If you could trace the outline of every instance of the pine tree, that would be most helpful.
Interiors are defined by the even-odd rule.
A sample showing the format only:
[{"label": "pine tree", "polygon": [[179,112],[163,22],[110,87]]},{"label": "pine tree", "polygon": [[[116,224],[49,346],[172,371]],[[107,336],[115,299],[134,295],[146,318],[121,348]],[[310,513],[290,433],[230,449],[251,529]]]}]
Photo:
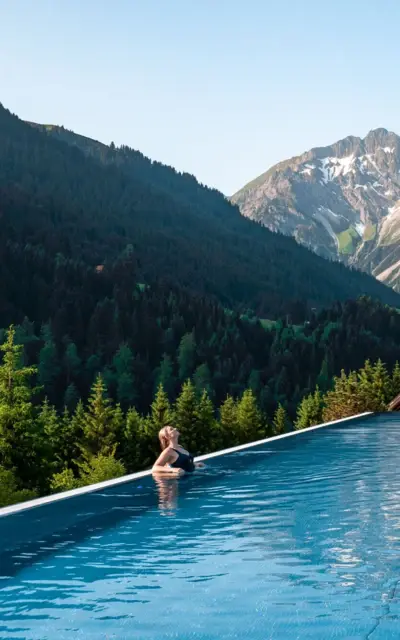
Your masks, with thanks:
[{"label": "pine tree", "polygon": [[400,394],[400,365],[398,361],[396,361],[395,365],[392,372],[391,387],[391,400],[395,398],[396,396]]},{"label": "pine tree", "polygon": [[379,358],[373,368],[372,387],[373,407],[371,410],[375,412],[382,412],[386,411],[388,405],[391,400],[391,380],[386,367]]},{"label": "pine tree", "polygon": [[256,397],[259,394],[261,385],[260,374],[259,370],[253,369],[252,370],[248,379],[247,386],[253,393]]},{"label": "pine tree", "polygon": [[146,418],[141,417],[138,423],[138,428],[136,441],[135,456],[139,469],[144,469],[150,467],[156,460],[160,453],[160,445],[158,437],[158,432],[150,416],[144,417]]},{"label": "pine tree", "polygon": [[110,401],[106,394],[106,388],[101,376],[99,375],[92,387],[87,409],[85,412],[83,423],[83,437],[82,450],[85,457],[89,458],[100,454],[105,455],[109,455],[113,450],[116,445],[116,427],[114,419],[114,411]]},{"label": "pine tree", "polygon": [[331,377],[329,370],[329,365],[327,356],[325,356],[321,366],[320,372],[317,379],[317,385],[319,389],[323,392],[327,391],[330,385]]},{"label": "pine tree", "polygon": [[347,376],[343,370],[341,376],[334,379],[334,388],[325,395],[324,402],[325,406],[323,410],[323,421],[331,421],[355,415],[363,411],[364,404],[360,398],[358,378],[356,372],[350,372]]},{"label": "pine tree", "polygon": [[75,385],[72,381],[68,386],[65,392],[64,397],[64,407],[66,407],[70,413],[73,413],[75,410],[79,401],[79,395]]},{"label": "pine tree", "polygon": [[220,407],[219,412],[220,416],[218,434],[219,440],[217,446],[218,447],[226,448],[239,445],[241,442],[237,411],[237,404],[232,396],[228,395],[227,397]]},{"label": "pine tree", "polygon": [[151,419],[154,426],[154,431],[157,433],[165,426],[173,423],[173,413],[169,402],[168,397],[162,385],[160,384],[157,391],[155,398],[151,406]]},{"label": "pine tree", "polygon": [[92,385],[94,381],[99,374],[102,368],[101,356],[97,353],[93,353],[86,361],[85,370],[85,376],[89,384]]},{"label": "pine tree", "polygon": [[38,414],[37,421],[40,431],[40,436],[43,441],[43,447],[45,450],[42,457],[42,463],[45,463],[53,470],[62,464],[63,449],[62,444],[62,434],[60,420],[54,406],[49,403],[46,397],[41,406]]},{"label": "pine tree", "polygon": [[140,440],[143,439],[144,432],[142,424],[143,419],[135,408],[130,408],[127,413],[124,431],[121,446],[121,457],[128,472],[133,472],[145,466],[145,462],[144,458],[149,456],[148,452],[144,453],[145,446],[141,446],[145,444]]},{"label": "pine tree", "polygon": [[[84,435],[85,424],[86,420],[85,409],[82,401],[80,400],[78,403],[74,412],[68,421],[67,417],[69,414],[64,412],[64,416],[63,429],[68,432],[69,436],[67,438],[71,445],[74,442],[82,442]],[[74,460],[74,457],[70,458]]]},{"label": "pine tree", "polygon": [[358,371],[357,378],[357,388],[356,392],[361,404],[366,407],[366,410],[373,406],[375,400],[372,393],[374,372],[374,368],[371,363],[370,360],[366,360],[364,366]]},{"label": "pine tree", "polygon": [[50,480],[50,488],[53,493],[57,493],[74,489],[79,487],[79,481],[72,470],[73,469],[66,468],[59,472],[55,473]]},{"label": "pine tree", "polygon": [[288,430],[289,423],[286,411],[280,403],[274,415],[273,422],[272,430],[274,435],[280,435],[284,433]]},{"label": "pine tree", "polygon": [[80,357],[79,357],[76,345],[72,342],[69,342],[66,348],[64,356],[64,364],[66,372],[67,378],[67,383],[69,386],[71,382],[78,377],[81,367],[82,362]]},{"label": "pine tree", "polygon": [[212,392],[211,378],[211,374],[207,363],[203,363],[197,367],[193,375],[193,381],[196,391],[198,397],[200,398],[205,390],[208,394],[210,396]]},{"label": "pine tree", "polygon": [[39,383],[43,386],[46,393],[53,401],[55,398],[55,389],[56,381],[60,373],[60,366],[56,346],[52,337],[51,330],[48,325],[44,325],[42,329],[42,340],[44,340],[44,345],[40,351],[39,355],[38,374]]},{"label": "pine tree", "polygon": [[156,371],[155,384],[157,390],[161,384],[169,399],[172,400],[174,396],[176,382],[173,373],[173,368],[172,361],[169,355],[164,353],[161,361],[160,365]]},{"label": "pine tree", "polygon": [[183,445],[193,454],[197,454],[197,447],[198,439],[196,419],[197,401],[195,389],[193,383],[189,380],[183,384],[181,392],[176,401],[174,415],[175,413],[175,420],[174,425],[180,432]]},{"label": "pine tree", "polygon": [[251,390],[246,390],[237,405],[237,418],[239,429],[241,443],[247,443],[258,439],[265,435],[262,430],[262,416],[257,404],[256,398]]},{"label": "pine tree", "polygon": [[184,335],[181,340],[178,351],[179,378],[182,382],[187,379],[192,375],[195,363],[196,344],[193,332]]},{"label": "pine tree", "polygon": [[60,448],[59,457],[62,468],[69,467],[75,470],[78,468],[77,463],[79,457],[81,453],[80,443],[82,438],[83,433],[84,415],[85,417],[84,408],[81,400],[77,405],[73,414],[70,414],[66,407],[64,410],[59,422],[60,426]]},{"label": "pine tree", "polygon": [[213,404],[206,390],[204,390],[198,403],[195,413],[197,433],[196,444],[196,450],[197,454],[205,454],[215,449],[217,444],[215,434],[216,436],[216,423]]},{"label": "pine tree", "polygon": [[30,384],[30,380],[37,370],[33,367],[26,367],[22,366],[23,356],[23,346],[14,343],[15,330],[12,325],[7,332],[5,341],[0,348],[3,353],[3,358],[0,368],[0,464],[6,469],[14,470],[26,487],[34,487],[38,477],[37,438],[35,416],[32,401],[33,390]]},{"label": "pine tree", "polygon": [[294,425],[296,430],[307,428],[321,423],[323,419],[323,397],[318,387],[317,387],[314,393],[309,394],[308,396],[304,397],[297,409],[297,417]]},{"label": "pine tree", "polygon": [[21,489],[18,482],[17,478],[12,470],[7,470],[3,467],[0,466],[0,508],[13,504],[23,502],[37,497],[36,491],[31,490]]},{"label": "pine tree", "polygon": [[116,459],[114,453],[107,454],[99,454],[82,463],[80,476],[78,482],[79,486],[84,486],[93,484],[124,476],[126,472],[124,465],[122,462]]}]

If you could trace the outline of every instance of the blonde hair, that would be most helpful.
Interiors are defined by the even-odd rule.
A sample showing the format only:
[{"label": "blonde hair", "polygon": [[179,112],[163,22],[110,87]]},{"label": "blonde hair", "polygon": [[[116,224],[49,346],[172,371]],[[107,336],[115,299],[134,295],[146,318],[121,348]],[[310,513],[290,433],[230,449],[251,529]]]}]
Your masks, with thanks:
[{"label": "blonde hair", "polygon": [[159,432],[159,439],[162,451],[163,450],[164,450],[169,446],[170,442],[170,437],[167,431],[171,428],[170,425],[165,425]]}]

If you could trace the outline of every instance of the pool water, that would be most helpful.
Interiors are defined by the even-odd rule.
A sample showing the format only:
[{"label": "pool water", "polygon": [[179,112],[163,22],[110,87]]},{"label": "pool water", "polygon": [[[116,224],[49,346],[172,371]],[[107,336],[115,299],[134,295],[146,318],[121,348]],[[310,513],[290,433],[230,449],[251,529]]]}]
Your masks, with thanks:
[{"label": "pool water", "polygon": [[[94,494],[0,518],[0,542],[4,538],[0,560],[0,638],[27,640],[101,639],[180,640],[260,640],[331,639],[400,640],[400,416],[389,414],[323,428],[212,459],[204,471],[191,477],[156,482],[150,477]],[[63,517],[68,518],[68,527],[62,528]]]}]

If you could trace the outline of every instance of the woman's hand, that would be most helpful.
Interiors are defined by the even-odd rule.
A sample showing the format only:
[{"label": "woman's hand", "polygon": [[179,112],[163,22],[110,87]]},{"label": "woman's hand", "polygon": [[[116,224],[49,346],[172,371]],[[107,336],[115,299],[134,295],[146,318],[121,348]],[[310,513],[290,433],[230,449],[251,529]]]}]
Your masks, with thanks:
[{"label": "woman's hand", "polygon": [[162,466],[154,465],[152,469],[152,473],[155,475],[163,475],[178,476],[182,476],[186,473],[183,469],[170,467],[169,465]]},{"label": "woman's hand", "polygon": [[175,475],[179,477],[185,475],[185,471],[184,470],[180,468],[176,468],[170,467],[170,472],[174,475]]}]

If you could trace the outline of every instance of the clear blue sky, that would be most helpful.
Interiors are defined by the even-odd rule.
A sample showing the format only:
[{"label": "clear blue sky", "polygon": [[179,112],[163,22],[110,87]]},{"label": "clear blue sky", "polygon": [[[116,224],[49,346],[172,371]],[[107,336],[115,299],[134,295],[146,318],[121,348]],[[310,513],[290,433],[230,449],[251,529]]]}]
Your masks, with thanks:
[{"label": "clear blue sky", "polygon": [[363,136],[372,128],[382,126],[400,133],[400,38],[400,0],[336,0],[330,3],[319,0],[0,0],[0,102],[22,118],[45,123],[59,124],[107,143],[126,144],[156,159],[196,175],[200,181],[219,188],[228,196],[275,163],[317,145],[326,145],[350,134]]}]

